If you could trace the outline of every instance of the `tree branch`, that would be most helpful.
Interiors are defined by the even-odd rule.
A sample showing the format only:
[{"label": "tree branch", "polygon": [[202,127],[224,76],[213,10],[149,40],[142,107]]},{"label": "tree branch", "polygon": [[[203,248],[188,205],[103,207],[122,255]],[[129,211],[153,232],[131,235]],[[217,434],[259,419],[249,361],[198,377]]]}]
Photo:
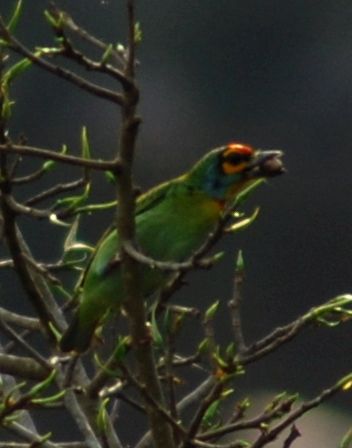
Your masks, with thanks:
[{"label": "tree branch", "polygon": [[293,411],[274,427],[271,429],[262,433],[257,440],[249,448],[261,448],[277,438],[279,434],[307,412],[316,407],[333,396],[342,391],[346,391],[351,388],[352,374],[348,374],[330,387],[324,390],[317,396],[311,400],[303,403],[296,409]]},{"label": "tree branch", "polygon": [[19,145],[7,143],[8,144],[0,144],[0,153],[13,153],[50,160],[66,164],[99,170],[105,171],[108,170],[114,170],[114,174],[118,174],[121,168],[121,164],[119,160],[109,161],[89,159],[55,152],[50,150],[26,145]]},{"label": "tree branch", "polygon": [[[146,314],[144,306],[144,298],[140,288],[138,263],[123,250],[122,255],[123,260],[121,269],[126,295],[125,308],[127,312],[130,331],[132,338],[132,343],[136,356],[140,381],[143,386],[154,399],[158,406],[145,399],[147,413],[156,448],[174,448],[174,444],[170,424],[159,411],[158,407],[164,408],[165,401],[157,373],[153,352],[152,341],[146,323]],[[117,225],[122,247],[126,241],[133,241],[135,233],[134,210],[135,195],[132,180],[132,167],[138,127],[140,120],[136,113],[139,91],[134,84],[128,88],[124,87],[124,98],[122,110],[122,121],[120,141],[120,159],[124,166],[124,170],[120,174],[117,185],[117,192],[119,203],[119,210],[117,218]],[[125,74],[130,79],[134,80],[135,56],[135,27],[134,0],[127,0],[128,20],[128,53]]]},{"label": "tree branch", "polygon": [[0,307],[0,321],[2,320],[10,324],[32,331],[39,331],[41,328],[40,322],[38,319],[26,316],[7,310],[4,308]]},{"label": "tree branch", "polygon": [[40,67],[50,73],[71,83],[93,95],[100,98],[105,99],[121,106],[123,105],[123,97],[122,95],[111,90],[100,86],[91,82],[86,79],[81,77],[69,70],[60,66],[54,64],[41,57],[36,55],[12,35],[7,28],[3,19],[0,14],[0,35],[8,44],[13,51],[29,59],[34,64]]},{"label": "tree branch", "polygon": [[47,377],[51,370],[47,368],[40,363],[29,357],[17,356],[5,354],[0,353],[0,372],[6,374],[21,378],[36,380],[43,380]]}]

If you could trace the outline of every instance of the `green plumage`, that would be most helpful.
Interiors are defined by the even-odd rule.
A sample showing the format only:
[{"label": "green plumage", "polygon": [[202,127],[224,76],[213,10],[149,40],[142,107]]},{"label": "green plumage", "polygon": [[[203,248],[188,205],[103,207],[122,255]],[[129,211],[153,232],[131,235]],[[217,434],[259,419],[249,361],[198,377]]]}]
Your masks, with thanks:
[{"label": "green plumage", "polygon": [[[228,150],[231,145],[210,152],[186,174],[156,187],[138,198],[136,206],[136,240],[141,251],[148,256],[160,261],[181,261],[186,259],[201,246],[218,221],[226,202],[233,199],[239,191],[258,178],[276,174],[275,170],[257,173],[257,168],[263,166],[265,160],[274,159],[273,153],[265,159],[263,153],[253,152],[250,158],[245,157],[248,171],[241,170],[230,174],[224,172],[222,155],[227,151],[232,154],[243,154],[235,147],[233,152]],[[75,350],[81,352],[88,348],[95,329],[108,310],[118,310],[125,296],[118,259],[119,239],[116,230],[112,230],[99,244],[83,280],[81,301],[76,316],[62,339],[60,344],[63,351]],[[141,289],[146,297],[162,286],[167,279],[167,273],[145,266],[141,267]],[[243,162],[241,157],[235,160],[234,168]],[[247,165],[257,159],[252,169]],[[241,148],[250,148],[237,144]]]}]

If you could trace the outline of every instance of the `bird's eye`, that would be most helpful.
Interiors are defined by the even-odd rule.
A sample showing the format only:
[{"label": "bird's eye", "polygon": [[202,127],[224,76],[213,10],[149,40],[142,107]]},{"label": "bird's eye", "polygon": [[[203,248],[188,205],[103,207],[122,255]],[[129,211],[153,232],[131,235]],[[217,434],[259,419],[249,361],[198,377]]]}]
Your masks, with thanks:
[{"label": "bird's eye", "polygon": [[244,162],[248,162],[251,158],[251,155],[249,154],[245,154],[238,152],[232,152],[224,156],[223,161],[230,164],[235,165],[237,165]]},{"label": "bird's eye", "polygon": [[222,154],[221,161],[222,172],[226,174],[232,174],[240,172],[244,170],[251,159],[255,151],[252,147],[239,143],[234,143],[229,145],[228,145]]}]

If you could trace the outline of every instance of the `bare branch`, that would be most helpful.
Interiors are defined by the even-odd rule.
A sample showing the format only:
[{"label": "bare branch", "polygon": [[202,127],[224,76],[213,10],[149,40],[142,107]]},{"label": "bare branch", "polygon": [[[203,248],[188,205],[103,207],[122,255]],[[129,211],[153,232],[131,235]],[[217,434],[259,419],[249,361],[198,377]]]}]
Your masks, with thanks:
[{"label": "bare branch", "polygon": [[3,188],[1,199],[1,206],[4,219],[4,233],[17,272],[24,288],[32,305],[38,314],[41,322],[46,331],[47,336],[55,343],[53,335],[50,328],[50,322],[55,322],[55,319],[53,315],[53,310],[48,307],[48,302],[43,295],[38,286],[34,281],[27,263],[23,255],[25,253],[23,245],[21,245],[15,221],[15,216],[8,202],[9,196]]},{"label": "bare branch", "polygon": [[280,418],[284,414],[289,412],[292,406],[296,399],[296,396],[288,397],[288,398],[277,404],[270,410],[266,409],[260,414],[252,419],[233,422],[234,423],[229,423],[212,430],[207,431],[197,436],[198,440],[208,440],[220,437],[224,435],[238,431],[252,429],[258,429],[260,430],[263,426],[268,424],[276,419]]},{"label": "bare branch", "polygon": [[[191,407],[196,403],[200,402],[208,395],[210,391],[213,387],[216,381],[213,375],[211,375],[201,383],[198,387],[193,390],[177,403],[177,411],[180,413],[184,413]],[[143,435],[143,436],[136,445],[135,448],[146,448],[150,447],[151,443],[152,436],[150,430]]]},{"label": "bare branch", "polygon": [[166,271],[185,272],[189,271],[195,268],[210,269],[214,264],[218,259],[215,257],[200,259],[200,255],[197,253],[193,255],[190,259],[184,262],[163,261],[159,261],[145,255],[135,249],[133,243],[130,241],[125,241],[123,244],[123,248],[127,254],[140,263],[148,265],[150,268],[154,269],[155,268]]},{"label": "bare branch", "polygon": [[349,390],[351,386],[352,374],[348,374],[330,387],[324,390],[318,395],[310,401],[304,402],[296,409],[294,410],[273,428],[262,433],[257,440],[249,448],[260,448],[275,440],[282,432],[306,413],[330,398],[340,392]]},{"label": "bare branch", "polygon": [[[109,48],[108,44],[99,39],[86,30],[80,25],[77,25],[71,16],[65,11],[59,9],[53,4],[49,11],[54,14],[58,18],[63,18],[62,25],[83,40],[102,50],[104,52],[108,50]],[[121,56],[119,52],[112,48],[111,51],[111,55],[116,61],[118,63],[123,66],[125,63],[125,59]]]},{"label": "bare branch", "polygon": [[201,402],[192,420],[187,432],[187,436],[183,443],[182,448],[187,448],[191,440],[195,437],[198,430],[202,422],[204,416],[209,407],[214,401],[218,399],[224,387],[224,382],[218,381],[214,383],[212,388],[208,394]]},{"label": "bare branch", "polygon": [[29,344],[19,335],[10,327],[4,322],[5,321],[0,320],[0,327],[2,331],[15,341],[23,348],[41,365],[49,370],[52,369],[50,365],[46,360],[33,346]]},{"label": "bare branch", "polygon": [[6,430],[7,429],[17,435],[20,439],[28,441],[30,444],[30,446],[39,446],[45,448],[58,448],[57,445],[49,441],[37,434],[20,424],[16,422],[12,422],[6,426]]},{"label": "bare branch", "polygon": [[[228,303],[229,311],[230,309],[232,328],[234,336],[234,341],[237,350],[240,354],[244,352],[246,347],[243,333],[242,329],[240,311],[240,306],[242,298],[241,292],[242,286],[244,279],[244,274],[243,267],[238,266],[238,258],[237,261],[237,265],[235,269],[233,284],[233,292],[232,297]],[[240,257],[241,252],[239,252],[238,257]]]},{"label": "bare branch", "polygon": [[50,160],[66,164],[105,171],[108,170],[113,170],[115,174],[119,174],[119,170],[121,169],[121,164],[119,160],[109,161],[89,159],[60,153],[50,150],[26,145],[6,144],[0,144],[0,152],[12,154],[10,153],[22,154],[20,155],[42,158],[46,160]]},{"label": "bare branch", "polygon": [[141,383],[123,366],[121,366],[124,373],[131,384],[141,393],[144,398],[154,409],[157,412],[162,416],[164,420],[168,422],[173,428],[183,439],[187,434],[183,427],[167,412],[165,408],[160,405],[155,399],[146,386]]},{"label": "bare branch", "polygon": [[28,330],[34,331],[38,331],[41,329],[40,322],[38,319],[26,316],[7,310],[4,308],[0,307],[0,319],[10,324],[15,325]]},{"label": "bare branch", "polygon": [[51,370],[47,368],[40,363],[34,360],[33,358],[3,354],[0,353],[0,369],[1,373],[3,373],[15,376],[17,378],[21,378],[37,380],[43,380],[47,377]]},{"label": "bare branch", "polygon": [[83,186],[87,183],[83,177],[74,181],[65,183],[61,183],[41,192],[30,198],[26,200],[24,204],[27,206],[32,206],[37,203],[48,199],[65,192],[71,191]]},{"label": "bare branch", "polygon": [[50,73],[71,83],[93,95],[110,101],[121,106],[123,105],[123,96],[115,91],[105,88],[91,82],[86,79],[81,77],[69,70],[60,66],[56,65],[37,55],[30,50],[12,35],[7,28],[3,19],[0,15],[0,35],[9,45],[12,50],[21,55],[29,59],[34,64],[40,67]]},{"label": "bare branch", "polygon": [[92,427],[82,409],[74,393],[71,389],[67,389],[64,398],[65,404],[70,413],[74,419],[81,433],[84,435],[87,448],[101,448],[101,445]]},{"label": "bare branch", "polygon": [[106,62],[98,62],[94,61],[73,47],[71,42],[66,35],[63,28],[56,28],[55,31],[60,39],[62,48],[62,55],[74,61],[86,69],[90,71],[95,71],[109,75],[121,83],[122,86],[127,89],[132,86],[131,80],[120,70],[110,64]]},{"label": "bare branch", "polygon": [[288,436],[284,442],[283,448],[290,448],[293,443],[297,438],[301,436],[301,434],[295,425],[292,425],[289,436]]}]

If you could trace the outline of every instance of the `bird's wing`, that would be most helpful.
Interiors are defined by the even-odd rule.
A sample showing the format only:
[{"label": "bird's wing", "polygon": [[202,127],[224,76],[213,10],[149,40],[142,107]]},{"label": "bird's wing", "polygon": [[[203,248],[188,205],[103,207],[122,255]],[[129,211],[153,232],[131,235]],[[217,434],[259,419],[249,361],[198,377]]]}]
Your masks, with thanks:
[{"label": "bird's wing", "polygon": [[149,190],[145,193],[138,197],[136,203],[136,216],[141,214],[154,207],[164,200],[165,198],[172,189],[175,184],[176,179],[172,181],[165,182]]},{"label": "bird's wing", "polygon": [[[138,197],[136,203],[136,216],[140,215],[154,207],[158,204],[163,201],[172,188],[173,182],[168,181],[155,187]],[[107,249],[101,247],[111,233],[116,231],[116,227],[112,224],[103,234],[97,243],[95,248],[91,255],[91,256],[81,280],[80,285],[84,283],[87,275],[94,259],[98,256],[102,260],[105,258],[104,253]],[[99,274],[103,276],[107,275],[121,263],[117,253],[113,256],[105,259],[99,270]],[[103,249],[103,252],[99,249]]]}]

